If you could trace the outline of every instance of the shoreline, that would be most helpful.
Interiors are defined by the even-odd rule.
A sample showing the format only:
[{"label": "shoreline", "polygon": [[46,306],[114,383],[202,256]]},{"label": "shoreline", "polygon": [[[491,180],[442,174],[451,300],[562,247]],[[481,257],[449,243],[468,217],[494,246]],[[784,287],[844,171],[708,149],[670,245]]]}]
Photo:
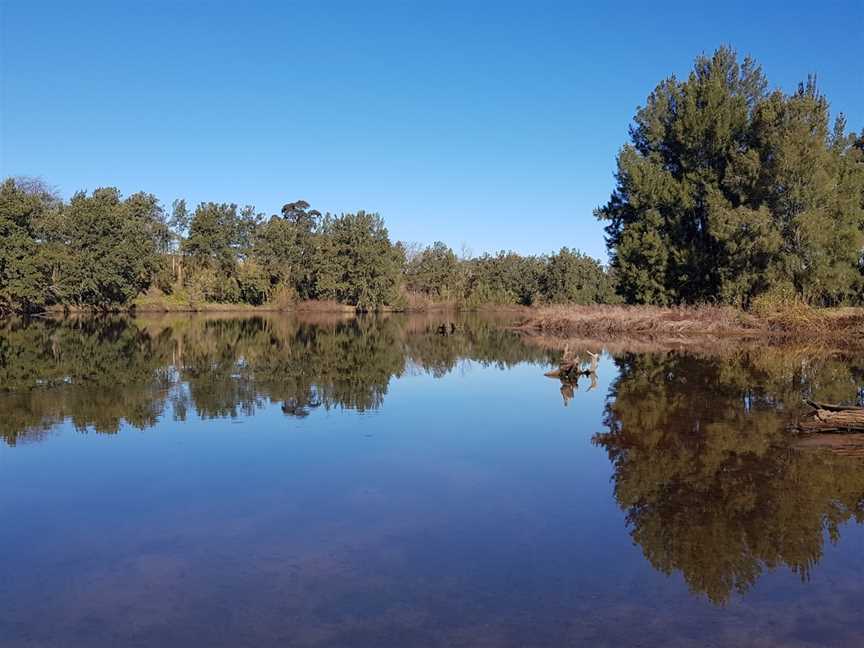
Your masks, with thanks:
[{"label": "shoreline", "polygon": [[596,305],[592,306],[555,306],[541,307],[513,329],[528,336],[561,340],[588,340],[616,343],[626,341],[676,347],[765,343],[778,345],[803,343],[838,348],[864,348],[864,309],[851,307],[816,309],[798,306],[757,314],[730,307],[705,306],[693,307],[619,306]]},{"label": "shoreline", "polygon": [[404,307],[381,306],[373,310],[361,310],[354,306],[331,301],[308,300],[295,302],[285,305],[252,305],[240,303],[173,303],[162,300],[156,301],[135,301],[128,306],[102,309],[84,306],[65,306],[55,305],[27,315],[13,314],[0,314],[0,321],[22,318],[58,317],[71,316],[91,316],[96,317],[114,315],[130,316],[168,314],[194,314],[223,313],[228,314],[285,313],[315,313],[341,315],[388,314],[422,314],[445,313],[485,312],[519,314],[524,315],[532,311],[529,306],[485,304],[469,306],[460,305],[453,302],[426,302],[421,305],[411,304]]},{"label": "shoreline", "polygon": [[[755,344],[786,345],[792,344],[841,349],[864,349],[864,308],[850,307],[815,309],[800,305],[759,313],[723,306],[672,307],[600,305],[580,306],[575,305],[527,306],[489,304],[466,306],[451,302],[414,304],[401,308],[385,307],[372,311],[359,311],[353,306],[326,301],[302,301],[281,306],[220,303],[172,304],[161,300],[135,303],[128,308],[108,310],[77,307],[53,307],[29,317],[95,317],[114,315],[134,317],[152,315],[187,314],[231,315],[280,314],[314,314],[352,317],[367,314],[439,315],[465,313],[482,313],[506,315],[510,321],[502,324],[505,328],[545,344],[572,341],[583,343],[680,348],[749,346]],[[18,319],[14,316],[0,319]]]}]

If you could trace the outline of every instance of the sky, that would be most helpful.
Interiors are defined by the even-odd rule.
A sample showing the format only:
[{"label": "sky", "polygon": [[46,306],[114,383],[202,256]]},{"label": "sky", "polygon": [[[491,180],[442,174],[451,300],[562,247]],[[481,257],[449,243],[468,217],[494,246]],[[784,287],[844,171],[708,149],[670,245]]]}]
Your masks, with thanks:
[{"label": "sky", "polygon": [[632,116],[658,82],[672,74],[685,77],[695,57],[726,44],[759,60],[772,86],[791,91],[812,72],[835,112],[846,113],[851,130],[864,129],[864,1],[824,2],[627,3],[418,1],[194,2],[56,2],[0,0],[0,176],[39,176],[67,198],[77,191],[116,185],[125,195],[141,190],[157,195],[168,208],[174,199],[252,204],[266,214],[277,213],[284,203],[302,198],[323,212],[373,211],[382,214],[393,239],[428,244],[440,239],[458,251],[547,253],[567,245],[605,260],[602,225],[591,214],[614,189],[615,154],[626,141]]}]

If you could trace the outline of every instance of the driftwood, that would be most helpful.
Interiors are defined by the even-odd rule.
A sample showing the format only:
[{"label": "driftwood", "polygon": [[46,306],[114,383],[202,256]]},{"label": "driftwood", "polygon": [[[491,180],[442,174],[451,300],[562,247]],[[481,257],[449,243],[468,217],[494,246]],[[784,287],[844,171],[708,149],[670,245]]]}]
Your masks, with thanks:
[{"label": "driftwood", "polygon": [[[578,388],[578,376],[574,378],[560,378],[561,385],[560,390],[564,403],[565,408],[573,398]],[[597,387],[597,378],[596,373],[590,373],[590,384],[586,392],[589,392]]]},{"label": "driftwood", "polygon": [[442,324],[437,327],[436,332],[438,335],[447,336],[452,335],[456,333],[456,325],[452,322]]},{"label": "driftwood", "polygon": [[797,431],[805,433],[830,432],[864,432],[864,407],[828,404],[807,400],[806,403],[815,410],[811,418],[797,423],[796,427]]},{"label": "driftwood", "polygon": [[599,358],[599,354],[595,354],[589,351],[585,351],[589,355],[590,367],[584,370],[582,366],[583,363],[579,356],[570,354],[569,344],[565,348],[559,368],[550,372],[544,373],[547,377],[564,379],[574,379],[580,376],[591,376],[596,374]]},{"label": "driftwood", "polygon": [[589,358],[589,367],[585,369],[582,361],[578,355],[571,355],[568,344],[565,348],[559,368],[545,374],[547,377],[556,378],[561,381],[561,393],[565,406],[568,405],[578,387],[579,377],[589,376],[591,383],[587,391],[597,388],[597,377],[596,372],[600,355],[587,351]]}]

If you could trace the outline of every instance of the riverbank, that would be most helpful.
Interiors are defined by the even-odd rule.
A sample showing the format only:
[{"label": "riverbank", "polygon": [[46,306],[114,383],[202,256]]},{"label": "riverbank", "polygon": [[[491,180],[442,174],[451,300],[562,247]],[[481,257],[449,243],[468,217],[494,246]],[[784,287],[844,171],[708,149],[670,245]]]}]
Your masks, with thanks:
[{"label": "riverbank", "polygon": [[231,313],[268,313],[301,311],[312,312],[356,313],[356,307],[332,301],[296,301],[274,302],[261,305],[253,305],[242,303],[217,303],[191,300],[184,296],[147,294],[139,297],[133,301],[128,310],[135,313]]},{"label": "riverbank", "polygon": [[[193,300],[185,293],[164,294],[156,291],[140,296],[127,305],[108,308],[96,308],[88,306],[66,305],[49,306],[43,313],[55,316],[67,314],[77,315],[107,313],[130,314],[207,313],[245,314],[264,313],[289,313],[293,312],[316,313],[358,314],[358,307],[329,300],[288,300],[257,305],[243,303],[211,302]],[[483,304],[466,305],[451,301],[436,301],[428,299],[416,299],[409,295],[404,304],[397,306],[381,305],[375,309],[375,313],[451,313],[471,311],[511,313],[526,316],[533,311],[529,307],[517,305]]]},{"label": "riverbank", "polygon": [[750,312],[730,307],[706,306],[690,307],[616,306],[596,305],[592,306],[551,306],[537,308],[516,327],[522,332],[562,338],[590,338],[596,340],[613,340],[622,336],[639,339],[664,338],[678,340],[709,338],[713,339],[766,340],[781,342],[798,341],[828,342],[844,346],[864,346],[864,308],[836,308],[816,309],[801,305],[795,305],[762,312]]},{"label": "riverbank", "polygon": [[[398,308],[381,306],[376,313],[425,314],[438,317],[454,315],[459,312],[475,312],[501,315],[506,321],[502,326],[534,338],[546,338],[544,345],[556,346],[568,340],[582,343],[656,347],[658,343],[667,348],[718,346],[732,347],[746,343],[797,344],[829,346],[833,348],[864,348],[864,308],[837,308],[815,309],[799,304],[751,311],[719,306],[673,307],[607,305],[555,305],[534,307],[488,304],[468,306],[451,302],[410,302]],[[352,316],[358,313],[356,307],[332,301],[290,301],[255,306],[246,304],[195,302],[177,295],[145,295],[137,299],[128,307],[111,311],[133,315],[182,313],[199,314],[239,314],[310,313],[324,315]],[[48,315],[94,315],[93,308],[59,307],[49,309]]]}]

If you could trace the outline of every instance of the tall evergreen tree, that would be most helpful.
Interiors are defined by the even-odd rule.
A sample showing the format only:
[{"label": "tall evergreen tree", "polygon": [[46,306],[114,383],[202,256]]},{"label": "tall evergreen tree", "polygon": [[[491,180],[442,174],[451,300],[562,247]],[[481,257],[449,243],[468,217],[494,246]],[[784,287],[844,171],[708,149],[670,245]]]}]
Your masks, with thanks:
[{"label": "tall evergreen tree", "polygon": [[749,58],[739,65],[734,51],[723,46],[710,58],[700,55],[686,81],[672,77],[660,83],[637,113],[630,131],[631,140],[618,155],[617,186],[607,204],[596,212],[606,222],[607,242],[623,296],[630,302],[664,304],[709,301],[746,305],[757,295],[773,289],[787,289],[815,304],[832,304],[850,300],[860,289],[859,262],[864,224],[861,168],[852,163],[853,139],[844,135],[842,118],[831,131],[827,100],[817,92],[813,79],[788,96],[779,91],[766,94],[767,82],[759,66]]},{"label": "tall evergreen tree", "polygon": [[283,219],[291,226],[295,240],[291,254],[295,286],[299,296],[304,299],[311,298],[314,294],[312,265],[316,252],[316,236],[321,223],[322,216],[320,212],[310,208],[309,203],[303,200],[298,200],[284,205],[281,210]]}]

